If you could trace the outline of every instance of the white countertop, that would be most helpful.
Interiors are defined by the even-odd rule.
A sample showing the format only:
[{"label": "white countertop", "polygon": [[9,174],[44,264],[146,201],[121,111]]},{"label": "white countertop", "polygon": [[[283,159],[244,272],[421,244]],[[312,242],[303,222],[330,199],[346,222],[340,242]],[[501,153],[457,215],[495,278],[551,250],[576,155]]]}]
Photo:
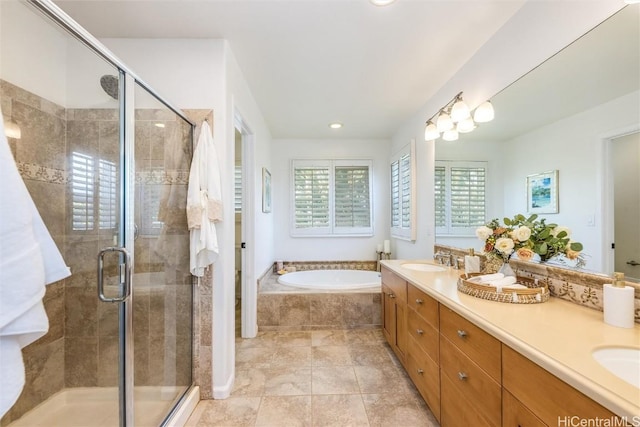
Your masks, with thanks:
[{"label": "white countertop", "polygon": [[593,359],[591,353],[596,348],[614,346],[640,348],[640,327],[637,323],[633,329],[618,328],[604,324],[603,313],[553,297],[543,304],[514,304],[495,302],[476,298],[457,291],[457,280],[463,271],[449,268],[444,272],[424,272],[406,269],[400,265],[407,262],[434,263],[426,260],[383,260],[382,264],[444,305],[471,321],[490,334],[593,399],[619,416],[626,416],[628,421],[640,422],[640,390],[612,374]]}]

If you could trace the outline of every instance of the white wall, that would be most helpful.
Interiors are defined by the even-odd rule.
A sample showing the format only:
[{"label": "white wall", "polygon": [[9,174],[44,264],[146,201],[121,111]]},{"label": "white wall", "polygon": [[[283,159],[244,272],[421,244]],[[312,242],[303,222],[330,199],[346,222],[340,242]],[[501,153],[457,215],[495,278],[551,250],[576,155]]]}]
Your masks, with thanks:
[{"label": "white wall", "polygon": [[[341,260],[376,260],[376,245],[389,237],[390,186],[389,179],[390,140],[286,140],[273,140],[272,146],[271,163],[273,197],[272,208],[274,219],[274,236],[275,258],[288,261]],[[291,237],[289,232],[291,205],[290,197],[291,159],[373,159],[373,199],[374,237]]]},{"label": "white wall", "polygon": [[587,255],[587,270],[604,271],[603,253],[609,250],[610,242],[605,242],[602,206],[604,202],[602,191],[603,150],[601,146],[603,135],[634,126],[640,122],[640,92],[634,92],[610,102],[543,127],[504,143],[504,216],[526,212],[526,199],[524,191],[524,183],[527,175],[554,170],[559,170],[559,214],[540,215],[547,218],[547,222],[571,227],[573,239],[582,243]]},{"label": "white wall", "polygon": [[396,151],[413,137],[419,142],[417,155],[419,192],[418,203],[418,239],[413,243],[397,240],[391,245],[396,247],[394,256],[398,258],[432,258],[434,240],[433,179],[434,142],[423,142],[425,121],[435,113],[457,93],[464,90],[465,99],[472,108],[489,98],[625,5],[620,0],[607,0],[595,2],[580,1],[570,2],[527,2],[454,76],[436,94],[425,94],[428,100],[425,105],[405,122],[394,135],[392,151]]}]

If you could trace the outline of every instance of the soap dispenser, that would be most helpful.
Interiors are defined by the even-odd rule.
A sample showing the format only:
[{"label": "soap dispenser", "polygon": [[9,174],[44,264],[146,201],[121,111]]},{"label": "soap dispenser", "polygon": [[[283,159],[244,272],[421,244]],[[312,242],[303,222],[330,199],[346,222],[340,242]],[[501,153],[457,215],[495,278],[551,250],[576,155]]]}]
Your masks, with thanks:
[{"label": "soap dispenser", "polygon": [[480,273],[480,258],[474,254],[474,248],[469,248],[469,254],[464,257],[465,274],[469,275],[471,273]]},{"label": "soap dispenser", "polygon": [[634,288],[630,286],[625,285],[624,273],[619,272],[615,272],[613,284],[603,284],[603,298],[604,320],[607,324],[618,327],[627,328],[634,328]]}]

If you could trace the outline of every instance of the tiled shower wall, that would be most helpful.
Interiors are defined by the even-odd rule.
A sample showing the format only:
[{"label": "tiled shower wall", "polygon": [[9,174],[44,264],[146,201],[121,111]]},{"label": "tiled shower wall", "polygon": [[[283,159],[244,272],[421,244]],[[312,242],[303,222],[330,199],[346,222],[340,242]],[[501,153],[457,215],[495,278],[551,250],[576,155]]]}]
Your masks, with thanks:
[{"label": "tiled shower wall", "polygon": [[[118,329],[116,305],[99,302],[96,295],[96,258],[99,248],[113,245],[113,231],[92,232],[71,230],[70,156],[74,152],[117,163],[118,149],[118,111],[106,109],[65,109],[5,81],[0,81],[0,95],[3,115],[16,121],[22,128],[22,139],[9,141],[21,174],[33,199],[72,272],[72,277],[48,286],[44,302],[51,323],[48,334],[23,350],[27,382],[21,397],[0,423],[6,425],[64,387],[117,386]],[[180,352],[190,347],[192,300],[188,262],[188,236],[184,207],[191,154],[191,138],[175,121],[175,116],[163,110],[139,110],[136,119],[136,223],[143,227],[157,219],[164,223],[162,230],[145,227],[136,241],[134,307],[135,385],[189,385],[191,370],[188,355]],[[141,218],[141,212],[151,212],[153,207],[142,204],[159,203],[162,218]],[[106,269],[107,280],[115,278],[115,268]],[[165,123],[164,130],[154,126],[159,120]]]}]

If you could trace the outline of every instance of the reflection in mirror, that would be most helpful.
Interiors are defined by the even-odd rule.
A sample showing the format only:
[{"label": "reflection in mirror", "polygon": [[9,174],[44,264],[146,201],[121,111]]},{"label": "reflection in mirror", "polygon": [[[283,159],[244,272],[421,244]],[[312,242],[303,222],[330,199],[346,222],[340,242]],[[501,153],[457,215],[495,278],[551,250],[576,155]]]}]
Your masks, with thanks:
[{"label": "reflection in mirror", "polygon": [[[621,209],[614,207],[614,194],[621,194],[620,186],[615,183],[613,171],[625,171],[626,175],[617,179],[625,182],[624,189],[635,193],[619,196],[629,204],[634,196],[638,200],[638,172],[627,172],[629,163],[640,164],[639,149],[631,155],[616,156],[612,148],[623,136],[637,134],[640,130],[640,5],[629,5],[493,97],[496,119],[455,142],[437,141],[435,150],[437,161],[487,161],[486,194],[486,219],[509,217],[519,213],[526,214],[526,176],[558,169],[558,213],[541,215],[549,222],[569,227],[575,240],[583,242],[587,270],[609,274],[622,263],[628,277],[640,278],[640,266],[625,263],[632,261],[640,262],[640,227],[636,210],[634,224],[615,226],[616,231],[624,230],[627,235],[635,232],[634,244],[619,246],[616,235],[616,250],[611,249],[614,242],[614,211],[617,219]],[[436,243],[462,248],[475,248],[481,252],[482,242],[472,234],[461,236],[440,233],[436,230]],[[618,165],[616,157],[624,157],[628,165]],[[635,182],[635,190],[630,190],[630,182]]]}]

